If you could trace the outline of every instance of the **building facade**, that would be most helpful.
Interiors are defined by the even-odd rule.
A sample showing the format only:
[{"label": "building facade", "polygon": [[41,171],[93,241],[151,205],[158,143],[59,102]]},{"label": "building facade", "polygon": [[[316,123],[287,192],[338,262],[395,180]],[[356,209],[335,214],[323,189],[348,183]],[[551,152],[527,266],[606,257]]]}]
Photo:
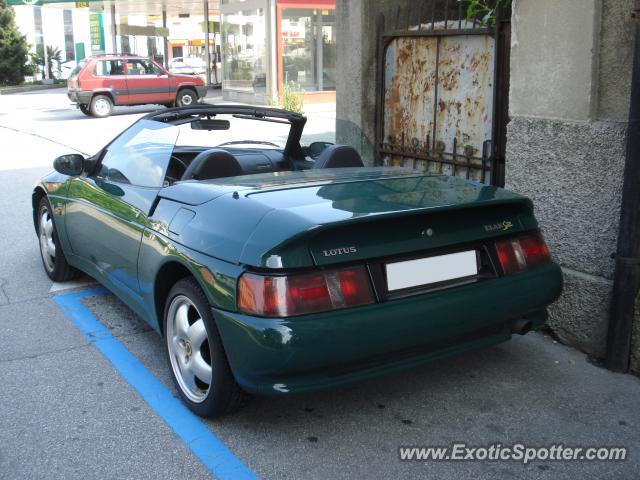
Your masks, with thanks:
[{"label": "building facade", "polygon": [[[60,50],[63,64],[80,61],[86,56],[105,53],[129,53],[153,58],[166,66],[170,65],[173,58],[179,57],[196,58],[205,63],[209,57],[210,83],[219,84],[222,76],[220,70],[220,23],[219,2],[197,0],[181,2],[174,4],[151,4],[141,1],[126,2],[122,1],[63,2],[48,0],[9,0],[15,11],[17,24],[34,51],[40,46],[51,46]],[[209,48],[207,56],[207,36]]]},{"label": "building facade", "polygon": [[268,104],[282,95],[286,88],[303,94],[305,102],[335,102],[336,68],[336,29],[335,0],[222,0],[221,9],[222,25],[223,95],[225,99],[254,103]]},{"label": "building facade", "polygon": [[294,91],[303,96],[305,102],[334,102],[336,85],[337,39],[335,0],[186,0],[173,4],[115,0],[80,2],[45,0],[8,0],[15,8],[17,24],[35,50],[39,46],[52,46],[62,51],[62,63],[76,62],[88,55],[106,53],[129,53],[151,57],[168,67],[176,57],[200,59],[208,69],[209,84],[222,84],[224,99],[250,103],[269,104],[283,96],[285,90]]}]

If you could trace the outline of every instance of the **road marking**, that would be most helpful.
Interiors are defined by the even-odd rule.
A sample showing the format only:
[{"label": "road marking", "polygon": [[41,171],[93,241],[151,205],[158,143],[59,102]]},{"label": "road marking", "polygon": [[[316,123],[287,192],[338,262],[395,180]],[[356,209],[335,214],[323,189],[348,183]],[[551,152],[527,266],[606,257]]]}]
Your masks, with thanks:
[{"label": "road marking", "polygon": [[104,288],[100,288],[56,296],[54,300],[74,326],[105,356],[118,372],[140,395],[154,411],[172,430],[214,476],[221,479],[256,479],[256,475],[233,454],[203,423],[198,417],[194,414],[178,399],[119,341],[111,333],[81,302],[83,297],[102,295],[110,292]]},{"label": "road marking", "polygon": [[20,130],[10,126],[4,125],[0,125],[0,128],[4,128],[17,133],[33,136],[49,142],[53,143],[62,147],[68,148],[77,152],[87,157],[91,155],[81,151],[75,148],[57,141],[34,132],[29,132]]}]

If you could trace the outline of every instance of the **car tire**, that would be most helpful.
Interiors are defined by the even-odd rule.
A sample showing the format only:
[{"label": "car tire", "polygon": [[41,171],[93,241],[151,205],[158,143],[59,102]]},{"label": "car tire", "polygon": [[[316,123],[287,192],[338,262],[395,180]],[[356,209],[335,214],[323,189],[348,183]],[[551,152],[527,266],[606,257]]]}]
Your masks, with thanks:
[{"label": "car tire", "polygon": [[184,88],[178,92],[176,100],[176,104],[178,107],[189,106],[195,105],[197,103],[198,99],[197,95],[195,91],[189,88]]},{"label": "car tire", "polygon": [[177,390],[184,403],[197,415],[212,418],[219,417],[233,412],[243,407],[250,397],[236,383],[227,360],[223,345],[213,317],[209,303],[198,283],[194,278],[188,277],[178,281],[172,288],[165,303],[163,326],[165,335],[165,350],[170,371]]},{"label": "car tire", "polygon": [[91,116],[91,112],[89,106],[87,105],[81,105],[83,104],[79,105],[79,110],[84,114],[88,116]]},{"label": "car tire", "polygon": [[89,109],[92,116],[100,118],[108,117],[112,113],[113,109],[113,102],[109,96],[103,95],[97,95],[92,98]]},{"label": "car tire", "polygon": [[70,265],[68,263],[58,239],[57,231],[55,225],[51,206],[47,198],[43,197],[40,201],[38,207],[37,226],[41,257],[43,264],[44,270],[51,280],[58,282],[68,281],[79,277],[82,273]]}]

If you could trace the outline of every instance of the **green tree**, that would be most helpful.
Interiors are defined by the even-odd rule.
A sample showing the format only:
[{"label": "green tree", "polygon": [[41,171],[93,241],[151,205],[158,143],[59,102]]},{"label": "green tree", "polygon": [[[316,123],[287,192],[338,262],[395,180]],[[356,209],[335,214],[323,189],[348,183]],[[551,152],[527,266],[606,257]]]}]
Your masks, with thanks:
[{"label": "green tree", "polygon": [[27,58],[29,47],[25,37],[19,31],[15,23],[15,17],[12,8],[8,6],[4,0],[0,0],[0,85],[4,85],[19,84],[23,82],[25,74],[28,72],[27,63]]},{"label": "green tree", "polygon": [[459,3],[467,3],[467,19],[471,21],[480,17],[480,24],[483,26],[491,26],[495,23],[496,17],[496,9],[501,6],[507,8],[511,6],[513,0],[458,0]]}]

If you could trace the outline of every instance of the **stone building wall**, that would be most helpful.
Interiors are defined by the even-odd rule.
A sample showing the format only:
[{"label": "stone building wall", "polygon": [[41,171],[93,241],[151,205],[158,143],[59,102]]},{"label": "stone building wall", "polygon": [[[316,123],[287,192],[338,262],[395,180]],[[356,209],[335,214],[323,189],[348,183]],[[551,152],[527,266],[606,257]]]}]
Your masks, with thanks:
[{"label": "stone building wall", "polygon": [[[550,309],[550,325],[563,341],[599,358],[604,355],[614,267],[613,255],[616,249],[626,144],[626,131],[629,102],[633,40],[632,0],[513,0],[509,114],[506,160],[506,187],[529,196],[534,200],[537,216],[555,258],[564,267],[565,293]],[[337,0],[338,28],[339,37],[336,134],[338,142],[356,146],[367,164],[373,164],[375,135],[377,20],[380,13],[393,20],[398,8],[417,4],[411,1]],[[640,314],[635,326],[632,364],[640,372]]]},{"label": "stone building wall", "polygon": [[616,247],[626,146],[626,121],[629,105],[633,28],[630,0],[515,0],[512,19],[510,114],[507,139],[506,188],[531,196],[536,207],[536,213],[555,258],[564,268],[565,288],[561,299],[551,307],[549,324],[561,339],[597,357],[604,357]]}]

